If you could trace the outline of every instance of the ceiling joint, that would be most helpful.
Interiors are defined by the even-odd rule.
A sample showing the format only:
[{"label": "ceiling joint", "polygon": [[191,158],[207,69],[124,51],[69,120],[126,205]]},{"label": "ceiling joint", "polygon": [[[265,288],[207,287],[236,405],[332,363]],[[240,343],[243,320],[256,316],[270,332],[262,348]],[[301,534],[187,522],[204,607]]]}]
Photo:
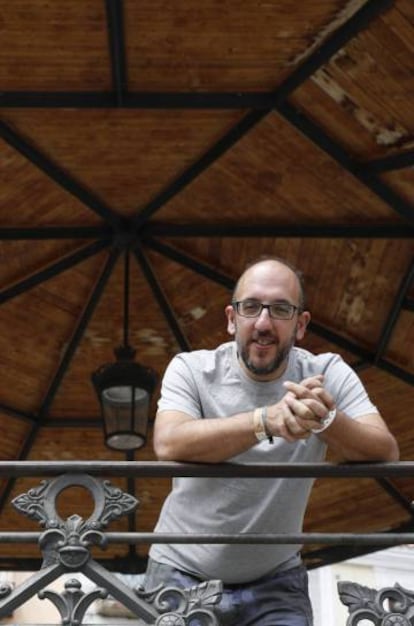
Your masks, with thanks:
[{"label": "ceiling joint", "polygon": [[68,345],[60,362],[39,410],[39,415],[42,420],[48,415],[49,409],[65,374],[84,334],[86,328],[100,299],[102,294],[120,254],[119,250],[112,249],[100,276],[78,321]]},{"label": "ceiling joint", "polygon": [[414,150],[410,150],[399,153],[390,155],[359,164],[362,171],[367,171],[374,174],[378,174],[401,169],[410,168],[414,166]]},{"label": "ceiling joint", "polygon": [[373,19],[381,12],[392,5],[393,0],[370,0],[330,37],[297,68],[288,77],[273,93],[273,102],[271,108],[258,111],[250,111],[203,155],[176,179],[136,214],[136,226],[140,225],[194,180],[219,158],[223,155],[263,119],[269,113],[283,103],[288,96],[322,66],[351,39]]},{"label": "ceiling joint", "polygon": [[414,279],[414,260],[412,260],[411,264],[402,279],[395,297],[390,311],[381,333],[374,359],[374,363],[378,363],[383,357],[402,309],[407,296],[408,291],[413,283]]},{"label": "ceiling joint", "polygon": [[97,254],[109,246],[109,242],[104,240],[98,240],[81,248],[73,253],[68,255],[49,265],[38,272],[18,282],[11,286],[0,291],[0,305],[26,292],[65,271]]},{"label": "ceiling joint", "polygon": [[143,237],[190,238],[198,237],[213,238],[221,237],[226,238],[276,238],[280,237],[288,238],[337,239],[351,238],[356,239],[406,239],[414,236],[414,226],[403,224],[331,224],[301,224],[296,222],[290,225],[273,223],[253,224],[227,223],[170,223],[157,221],[148,221],[142,226],[141,231]]},{"label": "ceiling joint", "polygon": [[192,348],[190,343],[178,320],[168,299],[155,275],[154,271],[149,261],[140,246],[137,246],[134,250],[135,257],[151,289],[163,315],[167,322],[182,352],[183,351],[190,351]]},{"label": "ceiling joint", "polygon": [[42,171],[52,180],[72,195],[82,202],[85,206],[105,220],[111,225],[116,226],[119,222],[119,216],[100,199],[89,190],[73,179],[70,175],[44,155],[33,145],[24,139],[15,131],[4,122],[0,121],[0,137],[38,168]]},{"label": "ceiling joint", "polygon": [[332,139],[314,122],[308,118],[294,106],[286,102],[276,107],[279,113],[308,139],[322,150],[358,180],[381,200],[402,217],[410,222],[414,222],[414,206],[407,202],[377,177],[369,172],[362,169],[360,164],[356,162],[345,149]]}]

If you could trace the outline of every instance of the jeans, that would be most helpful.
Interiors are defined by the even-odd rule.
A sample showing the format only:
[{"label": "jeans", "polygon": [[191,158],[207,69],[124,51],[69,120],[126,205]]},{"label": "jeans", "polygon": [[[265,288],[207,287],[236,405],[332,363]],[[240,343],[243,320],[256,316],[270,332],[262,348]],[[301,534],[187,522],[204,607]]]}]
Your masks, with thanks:
[{"label": "jeans", "polygon": [[[313,626],[312,609],[308,593],[308,577],[305,567],[301,565],[296,567],[267,576],[252,582],[235,585],[224,585],[222,599],[214,609],[221,626]],[[154,561],[150,558],[145,579],[145,586],[148,591],[155,588],[161,583],[186,588],[200,584],[201,580],[172,567]]]}]

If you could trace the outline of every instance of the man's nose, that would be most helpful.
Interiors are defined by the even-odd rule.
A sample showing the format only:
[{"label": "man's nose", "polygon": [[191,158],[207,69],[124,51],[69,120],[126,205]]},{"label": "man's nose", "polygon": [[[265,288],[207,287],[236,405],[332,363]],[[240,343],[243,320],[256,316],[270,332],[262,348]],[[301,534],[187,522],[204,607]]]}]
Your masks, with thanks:
[{"label": "man's nose", "polygon": [[272,324],[272,318],[270,317],[269,310],[268,308],[263,308],[260,314],[256,319],[255,326],[260,329],[270,327]]}]

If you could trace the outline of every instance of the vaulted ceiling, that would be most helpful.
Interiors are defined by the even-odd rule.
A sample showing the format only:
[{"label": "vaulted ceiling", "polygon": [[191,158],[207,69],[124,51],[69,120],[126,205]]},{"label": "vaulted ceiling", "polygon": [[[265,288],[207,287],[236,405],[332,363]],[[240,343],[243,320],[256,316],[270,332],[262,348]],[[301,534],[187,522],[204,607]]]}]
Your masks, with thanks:
[{"label": "vaulted ceiling", "polygon": [[[125,456],[104,447],[99,408],[89,377],[101,364],[115,360],[113,351],[123,340],[125,287],[129,295],[129,343],[136,349],[138,361],[155,369],[160,377],[172,356],[179,350],[210,348],[227,339],[223,309],[229,300],[230,290],[246,262],[262,254],[279,254],[303,269],[313,322],[302,345],[310,350],[339,352],[358,372],[399,442],[403,461],[414,458],[413,416],[414,394],[414,5],[413,0],[286,0],[126,1],[0,0],[0,100],[0,457],[4,460],[124,460]],[[305,521],[306,531],[358,532],[413,528],[413,481],[396,477],[392,480],[318,479]],[[147,477],[128,484],[142,500],[135,520],[138,530],[152,530],[169,481]],[[0,484],[0,530],[34,529],[13,510],[9,500],[38,481],[4,478]],[[0,568],[31,568],[39,557],[37,547],[1,547]],[[311,566],[346,557],[346,549],[333,547],[307,552]],[[119,569],[129,570],[140,558],[119,545],[106,551]],[[73,493],[62,506],[81,514],[87,504]],[[136,455],[136,460],[154,459],[150,440]],[[123,263],[127,253],[130,262],[128,285]]]}]

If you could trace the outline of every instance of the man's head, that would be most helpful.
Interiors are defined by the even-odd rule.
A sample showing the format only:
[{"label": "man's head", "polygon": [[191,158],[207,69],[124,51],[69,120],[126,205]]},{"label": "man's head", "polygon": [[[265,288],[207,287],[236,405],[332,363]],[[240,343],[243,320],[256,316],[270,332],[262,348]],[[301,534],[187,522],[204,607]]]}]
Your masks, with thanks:
[{"label": "man's head", "polygon": [[[309,312],[303,310],[304,304],[304,291],[300,274],[289,264],[278,258],[267,258],[256,262],[249,266],[240,277],[233,292],[232,304],[225,307],[228,321],[228,332],[236,338],[240,362],[250,376],[259,380],[269,380],[279,377],[285,369],[289,353],[296,340],[303,339],[310,316]],[[260,310],[260,304],[276,306],[264,307]]]}]

